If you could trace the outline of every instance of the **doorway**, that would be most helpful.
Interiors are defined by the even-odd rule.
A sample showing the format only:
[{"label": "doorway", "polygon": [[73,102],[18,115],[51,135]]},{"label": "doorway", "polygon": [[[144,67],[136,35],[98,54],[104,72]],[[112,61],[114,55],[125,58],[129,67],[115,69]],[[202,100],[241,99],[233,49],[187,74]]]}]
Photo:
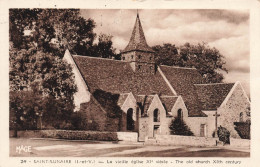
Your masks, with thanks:
[{"label": "doorway", "polygon": [[134,126],[133,113],[133,109],[131,108],[130,107],[127,111],[127,130],[131,130],[130,131],[134,130]]},{"label": "doorway", "polygon": [[154,134],[153,132],[153,137],[154,137],[159,134],[160,134],[160,132],[159,125],[154,125],[154,131],[153,129]]},{"label": "doorway", "polygon": [[206,125],[205,124],[201,124],[200,127],[200,135],[201,137],[205,137],[206,135]]}]

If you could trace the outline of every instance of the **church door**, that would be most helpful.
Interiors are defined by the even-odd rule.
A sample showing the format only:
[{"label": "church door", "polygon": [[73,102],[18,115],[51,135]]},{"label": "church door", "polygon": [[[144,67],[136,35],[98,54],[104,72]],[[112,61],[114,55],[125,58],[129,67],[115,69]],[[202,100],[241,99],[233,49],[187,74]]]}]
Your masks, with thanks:
[{"label": "church door", "polygon": [[134,130],[134,126],[133,113],[133,109],[131,108],[130,107],[127,111],[127,130]]},{"label": "church door", "polygon": [[159,125],[155,125],[154,128],[153,138],[154,137],[156,136],[154,135],[160,134],[159,127]]}]

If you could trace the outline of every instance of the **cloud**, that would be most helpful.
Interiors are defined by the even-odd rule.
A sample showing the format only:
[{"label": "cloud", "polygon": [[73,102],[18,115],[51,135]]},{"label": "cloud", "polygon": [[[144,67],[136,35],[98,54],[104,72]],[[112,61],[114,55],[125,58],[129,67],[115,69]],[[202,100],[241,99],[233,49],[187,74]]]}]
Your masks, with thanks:
[{"label": "cloud", "polygon": [[221,54],[225,57],[226,63],[226,65],[229,71],[245,72],[249,72],[250,70],[250,60],[249,55],[250,57],[249,42],[249,35],[244,35],[242,36],[237,37],[223,38],[208,44],[211,45],[209,46],[216,47],[219,51],[220,49]]}]

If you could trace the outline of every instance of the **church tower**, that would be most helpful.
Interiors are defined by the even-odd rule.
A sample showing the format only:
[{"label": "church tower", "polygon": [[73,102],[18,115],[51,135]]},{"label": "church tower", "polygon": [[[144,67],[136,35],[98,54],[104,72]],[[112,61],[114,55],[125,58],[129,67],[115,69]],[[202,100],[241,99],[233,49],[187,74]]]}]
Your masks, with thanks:
[{"label": "church tower", "polygon": [[130,62],[130,64],[133,70],[134,71],[138,74],[154,74],[156,69],[155,68],[154,52],[151,47],[149,47],[146,41],[139,17],[139,14],[137,13],[136,21],[134,27],[130,40],[128,44],[125,49],[121,52],[121,60]]}]

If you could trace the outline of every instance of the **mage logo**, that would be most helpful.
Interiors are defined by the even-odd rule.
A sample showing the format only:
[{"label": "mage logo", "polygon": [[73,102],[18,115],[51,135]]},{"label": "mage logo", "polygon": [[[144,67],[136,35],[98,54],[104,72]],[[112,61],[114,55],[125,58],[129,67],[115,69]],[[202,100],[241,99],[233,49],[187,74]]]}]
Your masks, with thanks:
[{"label": "mage logo", "polygon": [[16,152],[20,154],[22,153],[20,152],[31,152],[31,146],[26,146],[20,145],[22,146],[16,146]]}]

